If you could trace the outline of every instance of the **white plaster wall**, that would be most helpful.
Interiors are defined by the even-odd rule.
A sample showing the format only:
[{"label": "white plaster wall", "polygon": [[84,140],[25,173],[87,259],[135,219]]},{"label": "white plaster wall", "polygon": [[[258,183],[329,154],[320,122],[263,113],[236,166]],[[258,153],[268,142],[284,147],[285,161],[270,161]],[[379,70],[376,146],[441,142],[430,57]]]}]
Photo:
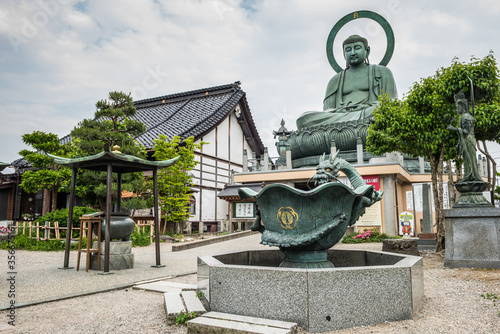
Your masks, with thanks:
[{"label": "white plaster wall", "polygon": [[[234,112],[217,127],[217,143],[215,129],[196,142],[198,143],[202,140],[209,143],[204,146],[201,152],[212,156],[239,164],[243,164],[243,150],[246,149],[250,160],[253,152],[244,137],[244,135],[236,116]],[[202,163],[197,166],[192,172],[195,177],[195,184],[206,187],[219,188],[224,188],[224,185],[230,182],[231,168],[236,172],[242,172],[242,168],[208,158],[196,156],[196,160]],[[194,194],[196,201],[196,212],[194,217],[190,218],[191,221],[225,221],[229,212],[229,203],[216,197],[219,190],[204,189],[200,189],[200,192]]]},{"label": "white plaster wall", "polygon": [[240,126],[234,113],[234,111],[230,116],[230,121],[231,125],[230,130],[230,138],[231,142],[230,155],[231,161],[239,164],[243,164],[243,132]]},{"label": "white plaster wall", "polygon": [[229,203],[224,200],[218,199],[217,202],[217,208],[218,206],[217,215],[217,220],[219,221],[223,220],[222,221],[228,220],[229,207]]},{"label": "white plaster wall", "polygon": [[[231,168],[229,164],[222,162],[217,162],[217,166],[218,170],[217,180],[218,182],[222,182],[224,184],[229,182],[230,172],[230,168]],[[223,185],[219,184],[220,187]]]},{"label": "white plaster wall", "polygon": [[201,219],[204,221],[214,221],[215,219],[215,211],[216,199],[216,195],[215,191],[206,189],[202,189],[201,193],[202,199],[202,215]]},{"label": "white plaster wall", "polygon": [[206,167],[207,169],[207,166],[214,166],[215,168],[216,163],[217,162],[213,159],[207,157],[203,157],[203,170],[204,172]]},{"label": "white plaster wall", "polygon": [[204,162],[203,168],[204,178],[211,179],[211,180],[215,179],[215,175],[208,173],[215,173],[216,169],[215,166],[211,166],[207,164],[204,163],[206,162],[208,162],[213,163],[214,161],[210,159],[206,158],[203,158]]},{"label": "white plaster wall", "polygon": [[229,123],[230,121],[228,116],[217,128],[217,156],[222,159],[229,160]]},{"label": "white plaster wall", "polygon": [[209,155],[215,156],[216,142],[215,129],[211,131],[208,134],[203,137],[203,141],[208,142],[208,144],[205,144],[202,149],[202,152]]}]

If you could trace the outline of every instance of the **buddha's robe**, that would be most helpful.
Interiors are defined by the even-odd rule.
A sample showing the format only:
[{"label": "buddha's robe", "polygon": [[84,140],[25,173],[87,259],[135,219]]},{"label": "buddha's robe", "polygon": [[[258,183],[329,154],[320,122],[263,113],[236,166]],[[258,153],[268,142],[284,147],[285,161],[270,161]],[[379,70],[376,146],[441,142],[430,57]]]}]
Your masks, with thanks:
[{"label": "buddha's robe", "polygon": [[[344,83],[348,69],[344,70],[333,77],[328,84],[324,100],[323,112],[311,111],[305,113],[298,118],[296,123],[298,130],[305,128],[309,128],[332,125],[337,123],[352,122],[368,122],[378,102],[379,95],[386,93],[393,98],[397,98],[397,91],[395,82],[392,73],[387,67],[378,65],[368,65],[368,79],[368,90],[364,95],[366,95],[363,99],[356,101],[344,101],[345,94],[343,91]],[[366,80],[362,77],[355,80]],[[363,95],[362,91],[360,95]]]}]

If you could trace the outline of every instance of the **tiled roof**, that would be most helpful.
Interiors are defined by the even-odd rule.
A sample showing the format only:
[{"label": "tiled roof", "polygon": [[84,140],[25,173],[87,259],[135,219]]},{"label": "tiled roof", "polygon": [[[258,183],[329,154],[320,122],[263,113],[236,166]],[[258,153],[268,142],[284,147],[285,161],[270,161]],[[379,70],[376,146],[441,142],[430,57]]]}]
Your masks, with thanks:
[{"label": "tiled roof", "polygon": [[245,120],[242,128],[253,151],[260,155],[263,151],[263,145],[257,131],[249,110],[245,92],[241,90],[239,81],[232,84],[167,95],[138,101],[134,103],[137,110],[135,118],[146,125],[147,131],[137,138],[139,143],[150,149],[154,144],[153,140],[158,138],[160,134],[166,135],[170,140],[175,136],[179,136],[184,139],[192,136],[196,139],[200,138],[211,130],[233,111],[240,101],[242,108],[242,116]]},{"label": "tiled roof", "polygon": [[23,169],[24,168],[30,168],[31,166],[31,164],[24,158],[20,158],[12,162],[11,166],[17,168]]},{"label": "tiled roof", "polygon": [[[170,140],[177,135],[184,139],[192,136],[198,139],[206,134],[223,120],[239,103],[242,108],[240,125],[251,148],[259,157],[263,154],[264,148],[249,109],[246,94],[240,87],[240,81],[231,84],[172,94],[153,98],[145,99],[134,102],[137,112],[135,118],[146,125],[146,132],[135,139],[149,150],[154,146],[153,140],[158,138],[160,134],[166,135]],[[29,168],[30,164],[22,157],[11,164],[19,168]],[[61,144],[70,143],[71,139],[70,134],[59,139]]]}]

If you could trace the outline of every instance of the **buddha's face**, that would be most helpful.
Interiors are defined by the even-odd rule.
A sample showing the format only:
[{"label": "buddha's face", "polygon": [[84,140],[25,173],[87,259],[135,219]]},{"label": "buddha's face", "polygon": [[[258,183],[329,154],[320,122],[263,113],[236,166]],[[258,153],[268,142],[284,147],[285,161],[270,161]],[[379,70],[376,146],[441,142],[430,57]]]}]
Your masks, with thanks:
[{"label": "buddha's face", "polygon": [[352,43],[344,45],[344,56],[346,60],[350,67],[357,67],[364,63],[365,59],[369,56],[369,47],[365,48],[364,43],[360,41],[358,42]]}]

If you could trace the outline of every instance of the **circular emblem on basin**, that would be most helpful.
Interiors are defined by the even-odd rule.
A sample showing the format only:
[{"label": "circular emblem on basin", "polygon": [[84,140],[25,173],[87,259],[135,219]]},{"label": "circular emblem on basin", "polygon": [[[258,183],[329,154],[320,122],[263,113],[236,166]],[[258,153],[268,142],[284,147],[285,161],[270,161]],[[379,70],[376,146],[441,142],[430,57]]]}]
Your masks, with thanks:
[{"label": "circular emblem on basin", "polygon": [[278,212],[277,217],[278,221],[283,229],[288,230],[293,230],[296,226],[296,224],[298,220],[298,215],[294,210],[293,208],[289,207],[281,207]]}]

